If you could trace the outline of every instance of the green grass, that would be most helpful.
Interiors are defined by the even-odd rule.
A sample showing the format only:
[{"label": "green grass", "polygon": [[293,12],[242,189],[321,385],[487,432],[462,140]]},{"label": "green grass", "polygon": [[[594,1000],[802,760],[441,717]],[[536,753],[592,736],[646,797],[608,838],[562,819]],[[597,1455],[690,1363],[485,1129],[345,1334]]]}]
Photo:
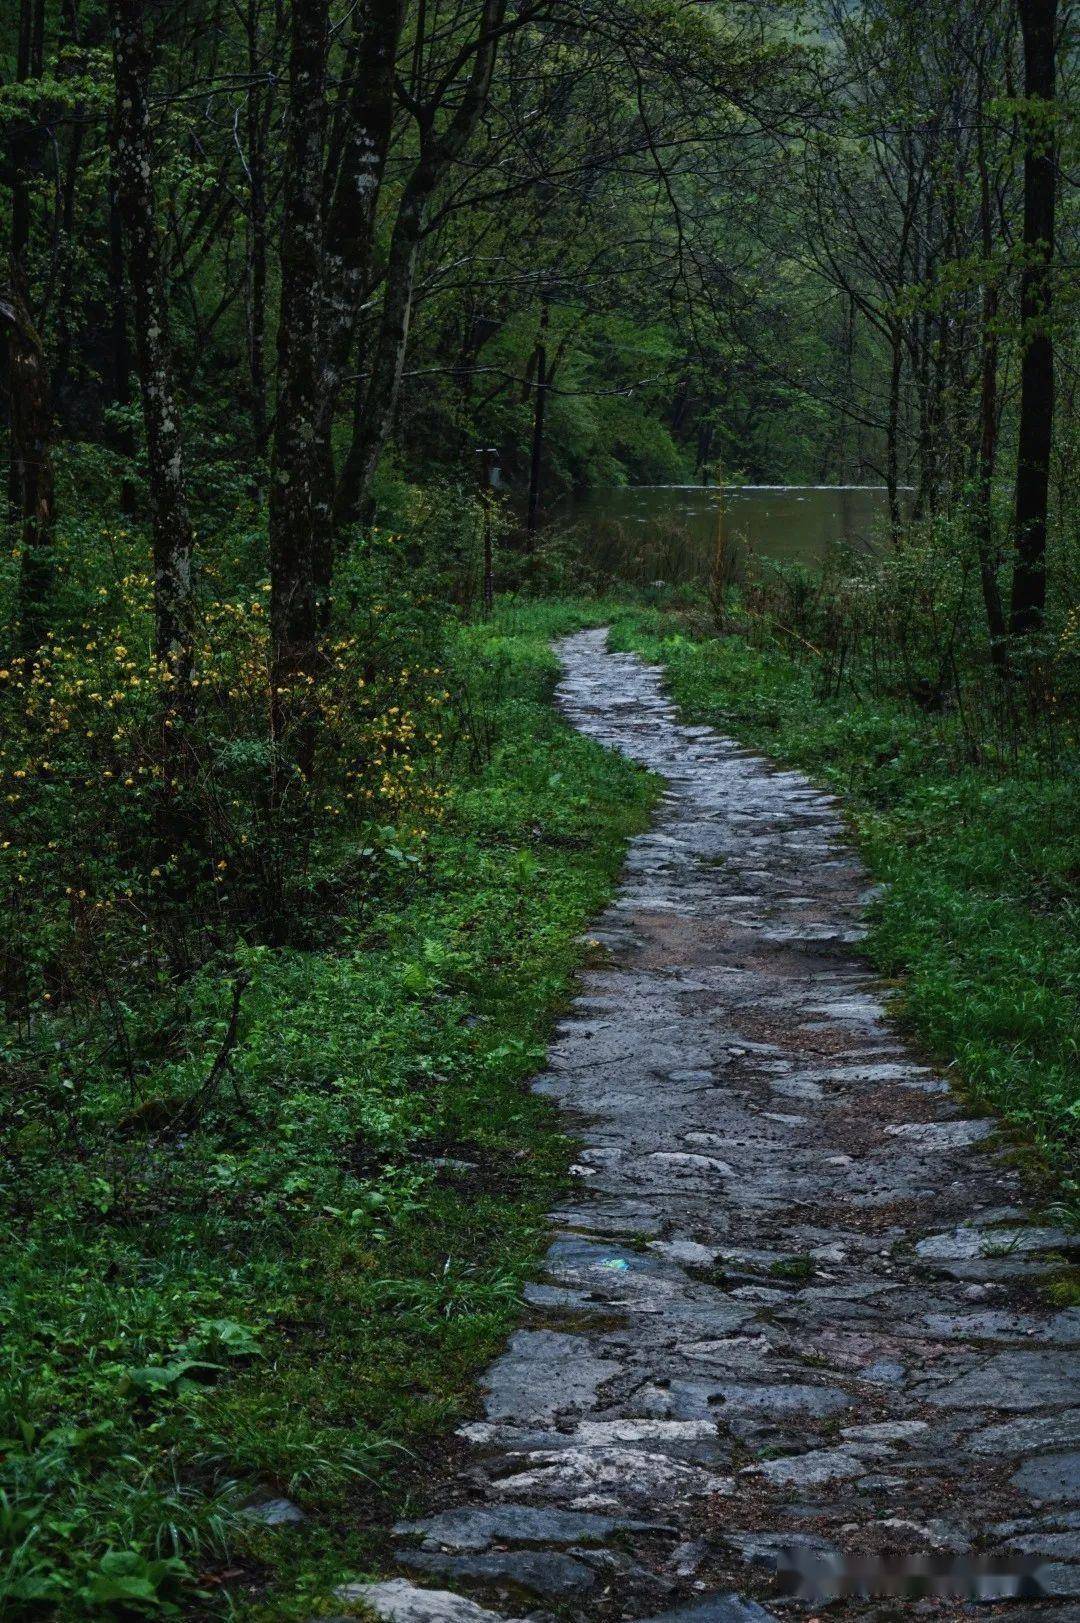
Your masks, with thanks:
[{"label": "green grass", "polygon": [[949,722],[934,721],[889,700],[823,699],[815,692],[813,667],[776,650],[758,650],[739,637],[698,637],[655,609],[627,609],[615,617],[614,645],[634,649],[666,667],[671,692],[689,718],[714,724],[749,744],[804,769],[818,781],[840,791],[869,868],[889,889],[873,911],[868,951],[876,967],[901,983],[896,1008],[908,1032],[976,1101],[997,1111],[1046,1161],[1067,1201],[1077,1200],[1076,1152],[1080,1115],[1080,777],[1077,761],[1064,762],[1052,777],[1035,760],[1020,760],[1006,776],[962,765]]},{"label": "green grass", "polygon": [[[471,686],[474,736],[490,747],[482,765],[462,746],[445,821],[378,908],[343,909],[333,941],[320,951],[252,949],[239,955],[250,975],[232,1073],[206,1122],[180,1138],[124,1121],[124,1099],[102,1095],[95,1126],[73,1143],[34,1119],[21,1128],[3,1189],[11,1220],[0,1288],[5,1353],[0,1371],[0,1612],[7,1616],[115,1614],[311,1617],[342,1579],[378,1569],[385,1529],[433,1467],[448,1427],[470,1407],[477,1374],[520,1316],[521,1290],[545,1244],[545,1213],[564,1176],[570,1149],[551,1111],[526,1090],[581,955],[580,933],[611,892],[627,837],[645,821],[653,790],[645,774],[568,731],[549,704],[556,666],[546,639],[587,619],[590,610],[546,606],[459,634],[450,676]],[[208,968],[192,991],[189,1042],[212,1056],[225,1028],[231,990]],[[238,1502],[256,1485],[293,1497],[309,1517],[302,1527],[269,1531],[237,1517]]]}]

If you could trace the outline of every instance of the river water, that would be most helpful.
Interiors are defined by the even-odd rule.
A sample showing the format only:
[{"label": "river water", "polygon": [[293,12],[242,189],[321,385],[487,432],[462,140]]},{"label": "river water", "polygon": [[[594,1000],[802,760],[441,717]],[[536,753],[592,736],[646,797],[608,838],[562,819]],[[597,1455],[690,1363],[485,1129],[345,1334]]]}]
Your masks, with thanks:
[{"label": "river water", "polygon": [[721,512],[725,536],[738,555],[820,566],[832,547],[872,548],[883,539],[887,520],[887,496],[883,487],[849,486],[752,486],[730,487],[674,486],[591,488],[566,503],[559,515],[587,530],[586,546],[597,551],[597,562],[607,567],[619,566],[633,578],[700,579],[711,569]]}]

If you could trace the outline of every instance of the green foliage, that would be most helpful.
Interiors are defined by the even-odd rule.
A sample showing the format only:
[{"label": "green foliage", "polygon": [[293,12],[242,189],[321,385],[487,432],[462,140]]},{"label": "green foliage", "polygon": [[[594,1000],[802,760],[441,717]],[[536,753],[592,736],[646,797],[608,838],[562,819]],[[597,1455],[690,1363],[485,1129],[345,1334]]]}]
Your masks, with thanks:
[{"label": "green foliage", "polygon": [[[227,894],[181,974],[145,952],[166,915],[145,874],[147,816],[137,790],[83,784],[94,749],[110,750],[123,773],[140,735],[127,694],[89,740],[84,716],[44,744],[13,725],[8,744],[58,762],[11,780],[27,878],[5,921],[28,951],[1,1065],[6,1124],[0,1184],[6,1231],[0,1317],[6,1355],[0,1380],[0,1607],[6,1616],[156,1615],[225,1609],[230,1574],[242,1571],[254,1613],[307,1616],[305,1598],[373,1562],[377,1528],[401,1507],[423,1443],[463,1410],[474,1374],[513,1321],[569,1151],[545,1106],[524,1092],[579,954],[580,931],[613,884],[626,835],[641,823],[650,793],[643,775],[569,732],[548,705],[555,667],[544,639],[581,616],[564,610],[472,629],[431,614],[424,561],[414,559],[414,594],[401,593],[398,541],[360,546],[343,571],[339,600],[343,638],[363,632],[364,667],[383,716],[403,677],[438,644],[441,737],[431,742],[425,778],[438,804],[383,798],[376,817],[325,823],[322,922],[303,947],[246,941]],[[62,670],[86,671],[103,650],[110,672],[142,600],[92,586],[94,629]],[[262,761],[254,729],[217,746],[242,825]],[[117,924],[83,928],[88,908],[58,900],[80,863],[83,884],[134,891]],[[301,1528],[268,1531],[243,1515],[243,1500],[255,1488],[298,1498],[310,1518]],[[58,694],[52,665],[7,703],[9,722]],[[234,616],[223,617],[214,658],[229,657]],[[226,578],[235,540],[226,535],[219,571]],[[236,1042],[225,1047],[238,987]],[[206,1085],[224,1051],[218,1086]]]}]

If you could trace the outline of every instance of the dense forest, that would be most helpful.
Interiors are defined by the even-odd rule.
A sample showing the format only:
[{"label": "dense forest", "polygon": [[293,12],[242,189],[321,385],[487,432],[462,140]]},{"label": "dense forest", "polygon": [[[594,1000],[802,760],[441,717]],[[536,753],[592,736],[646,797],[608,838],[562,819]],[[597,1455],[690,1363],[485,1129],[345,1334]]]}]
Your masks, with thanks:
[{"label": "dense forest", "polygon": [[[844,789],[870,865],[894,887],[870,948],[899,982],[916,1036],[1005,1118],[1056,1201],[1075,1208],[1080,554],[1080,367],[1075,49],[1060,0],[84,0],[12,0],[0,25],[0,371],[7,541],[0,556],[0,1107],[4,1266],[0,1294],[0,1612],[304,1618],[343,1576],[380,1569],[380,1537],[509,1325],[570,1151],[551,1115],[523,1094],[582,950],[581,939],[657,789],[644,773],[568,734],[551,708],[552,636],[594,622],[665,665],[680,704]],[[710,569],[681,577],[666,544],[571,522],[572,494],[606,485],[881,485],[885,512],[873,548],[811,570],[770,565],[720,526]],[[279,1530],[250,1512],[259,1495],[288,1495],[305,1520]]]}]

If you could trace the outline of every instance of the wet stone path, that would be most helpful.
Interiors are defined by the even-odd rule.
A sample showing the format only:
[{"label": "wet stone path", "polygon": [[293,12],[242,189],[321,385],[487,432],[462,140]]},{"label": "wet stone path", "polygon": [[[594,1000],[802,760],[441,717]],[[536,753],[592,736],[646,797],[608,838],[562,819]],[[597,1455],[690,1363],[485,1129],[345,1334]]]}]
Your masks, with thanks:
[{"label": "wet stone path", "polygon": [[[1080,1310],[1054,1310],[1037,1285],[1070,1240],[1031,1219],[1019,1174],[995,1141],[992,1122],[963,1115],[944,1081],[914,1059],[887,1022],[876,980],[852,952],[869,897],[866,877],[845,841],[836,803],[797,773],[779,771],[705,727],[682,725],[653,667],[607,650],[604,631],[587,631],[565,641],[559,702],[574,727],[660,773],[668,785],[652,829],[632,843],[621,889],[593,932],[601,948],[535,1087],[559,1103],[583,1145],[541,1282],[528,1287],[529,1319],[484,1379],[484,1418],[464,1427],[465,1458],[427,1517],[397,1528],[399,1579],[343,1594],[400,1623],[479,1623],[498,1618],[694,1618],[700,1623],[760,1623],[770,1617],[890,1618],[899,1615],[1080,1619]],[[940,1590],[932,1599],[901,1588],[916,1581]]]}]

